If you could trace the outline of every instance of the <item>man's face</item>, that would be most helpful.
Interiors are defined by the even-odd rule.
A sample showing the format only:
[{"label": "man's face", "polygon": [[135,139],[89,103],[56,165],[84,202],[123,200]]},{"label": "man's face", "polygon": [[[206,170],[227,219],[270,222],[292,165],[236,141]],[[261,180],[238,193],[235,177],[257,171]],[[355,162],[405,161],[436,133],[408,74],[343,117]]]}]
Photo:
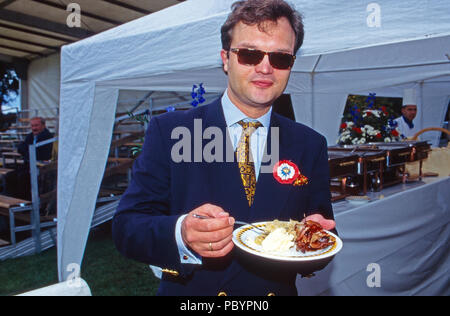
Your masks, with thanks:
[{"label": "man's face", "polygon": [[410,121],[414,121],[412,120],[416,117],[417,111],[417,106],[415,105],[408,105],[403,107],[402,108],[402,115],[408,119]]},{"label": "man's face", "polygon": [[[228,73],[228,92],[231,101],[247,115],[263,111],[268,110],[270,105],[282,94],[286,87],[290,76],[290,69],[286,70],[282,70],[274,68],[270,64],[268,55],[265,56],[261,63],[255,66],[245,65],[239,64],[236,53],[221,50],[221,55],[224,66],[224,70]],[[232,39],[231,48],[250,48],[268,52],[282,52],[293,54],[295,43],[295,34],[290,24],[286,18],[280,18],[276,23],[268,21],[264,26],[264,32],[260,32],[257,25],[247,25],[241,22],[234,27]]]},{"label": "man's face", "polygon": [[45,125],[43,124],[42,124],[41,120],[33,120],[30,122],[31,128],[33,135],[37,135],[41,133],[45,129]]}]

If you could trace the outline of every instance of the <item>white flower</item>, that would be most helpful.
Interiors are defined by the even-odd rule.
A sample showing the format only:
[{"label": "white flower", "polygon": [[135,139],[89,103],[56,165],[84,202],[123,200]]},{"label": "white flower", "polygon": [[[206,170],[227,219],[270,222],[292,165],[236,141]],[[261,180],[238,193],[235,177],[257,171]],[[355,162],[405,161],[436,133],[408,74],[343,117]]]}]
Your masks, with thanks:
[{"label": "white flower", "polygon": [[282,163],[278,168],[277,173],[279,177],[283,180],[287,180],[293,178],[295,174],[295,170],[293,167],[286,163]]},{"label": "white flower", "polygon": [[370,113],[378,118],[380,118],[380,116],[381,112],[378,110],[364,110],[363,117],[363,118],[367,117],[367,114]]},{"label": "white flower", "polygon": [[381,112],[378,110],[373,110],[371,111],[373,115],[374,115],[378,118],[380,118],[380,116]]},{"label": "white flower", "polygon": [[387,142],[385,143],[390,142],[391,142],[391,139],[388,137],[387,136],[384,140],[384,142]]}]

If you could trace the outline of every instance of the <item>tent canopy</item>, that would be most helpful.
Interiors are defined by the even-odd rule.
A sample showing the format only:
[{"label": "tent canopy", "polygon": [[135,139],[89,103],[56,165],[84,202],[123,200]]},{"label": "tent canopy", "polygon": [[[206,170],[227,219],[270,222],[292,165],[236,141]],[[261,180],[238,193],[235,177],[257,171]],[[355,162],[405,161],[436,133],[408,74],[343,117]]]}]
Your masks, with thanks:
[{"label": "tent canopy", "polygon": [[[61,59],[60,141],[58,180],[58,263],[60,280],[65,280],[70,271],[65,268],[71,263],[81,263],[98,191],[106,164],[116,108],[121,90],[190,92],[193,84],[203,82],[207,92],[218,93],[225,91],[227,79],[222,70],[220,56],[220,28],[230,11],[230,7],[234,0],[190,0],[91,37],[85,40],[63,47]],[[420,99],[418,121],[419,126],[440,126],[449,99],[450,53],[450,7],[445,1],[396,1],[380,0],[375,7],[370,7],[358,0],[350,0],[337,5],[332,0],[290,0],[295,7],[303,13],[306,33],[304,45],[300,51],[286,92],[291,94],[297,121],[307,124],[325,135],[330,143],[336,142],[339,124],[348,94],[364,94],[375,91],[377,95],[401,97],[404,87],[416,88]]]}]

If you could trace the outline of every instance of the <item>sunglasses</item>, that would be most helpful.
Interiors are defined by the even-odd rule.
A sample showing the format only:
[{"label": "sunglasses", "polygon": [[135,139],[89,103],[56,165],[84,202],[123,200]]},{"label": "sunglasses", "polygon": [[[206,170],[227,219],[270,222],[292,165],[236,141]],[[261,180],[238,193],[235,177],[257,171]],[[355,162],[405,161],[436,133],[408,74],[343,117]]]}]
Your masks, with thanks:
[{"label": "sunglasses", "polygon": [[244,48],[231,48],[230,51],[236,53],[238,58],[238,62],[244,65],[255,66],[261,63],[265,56],[268,55],[271,66],[277,69],[284,70],[290,69],[293,65],[296,58],[296,56],[288,53],[278,52],[265,52],[260,50]]}]

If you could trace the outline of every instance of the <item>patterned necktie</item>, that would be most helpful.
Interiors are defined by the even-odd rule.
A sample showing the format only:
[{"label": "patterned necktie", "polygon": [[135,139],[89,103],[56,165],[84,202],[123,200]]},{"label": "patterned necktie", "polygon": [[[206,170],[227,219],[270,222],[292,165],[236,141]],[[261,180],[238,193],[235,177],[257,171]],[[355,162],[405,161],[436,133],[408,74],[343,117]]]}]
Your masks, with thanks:
[{"label": "patterned necktie", "polygon": [[254,163],[252,157],[250,146],[250,138],[254,131],[263,125],[259,122],[249,122],[239,121],[238,124],[242,125],[243,131],[236,150],[236,156],[244,188],[249,205],[250,208],[253,204],[256,186],[256,177]]}]

